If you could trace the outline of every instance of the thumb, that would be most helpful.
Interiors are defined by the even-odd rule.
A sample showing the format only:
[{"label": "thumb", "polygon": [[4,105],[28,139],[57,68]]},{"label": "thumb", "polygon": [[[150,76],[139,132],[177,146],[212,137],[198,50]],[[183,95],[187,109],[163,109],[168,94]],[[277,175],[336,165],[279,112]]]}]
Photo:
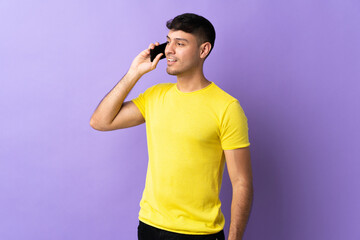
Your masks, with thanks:
[{"label": "thumb", "polygon": [[163,53],[161,53],[157,55],[153,61],[152,64],[151,68],[152,70],[156,68],[158,63],[160,60],[161,56],[163,56]]}]

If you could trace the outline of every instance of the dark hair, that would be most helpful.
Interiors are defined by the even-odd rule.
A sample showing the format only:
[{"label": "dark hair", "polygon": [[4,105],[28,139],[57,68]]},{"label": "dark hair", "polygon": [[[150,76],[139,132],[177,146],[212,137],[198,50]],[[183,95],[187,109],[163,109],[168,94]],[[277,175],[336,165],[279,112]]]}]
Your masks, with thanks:
[{"label": "dark hair", "polygon": [[211,49],[208,56],[214,47],[215,37],[216,36],[214,28],[210,21],[203,17],[192,13],[185,13],[177,16],[173,19],[167,21],[166,25],[169,30],[180,30],[189,33],[191,33],[197,36],[199,45],[206,42],[210,42],[211,45]]}]

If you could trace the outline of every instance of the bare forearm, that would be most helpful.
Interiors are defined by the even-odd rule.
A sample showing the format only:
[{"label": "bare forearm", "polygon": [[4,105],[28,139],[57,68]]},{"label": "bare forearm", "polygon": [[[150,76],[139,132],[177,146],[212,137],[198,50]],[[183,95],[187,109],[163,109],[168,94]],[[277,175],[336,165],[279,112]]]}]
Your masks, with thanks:
[{"label": "bare forearm", "polygon": [[233,187],[233,194],[231,208],[231,219],[228,240],[242,240],[245,230],[250,214],[252,205],[253,197],[253,190],[252,183],[248,185],[241,185]]},{"label": "bare forearm", "polygon": [[150,44],[149,47],[136,56],[131,65],[128,72],[106,96],[105,96],[96,109],[93,114],[90,121],[90,125],[94,128],[99,130],[104,129],[109,129],[108,127],[111,125],[119,112],[125,99],[130,91],[134,86],[139,79],[146,73],[155,69],[163,53],[158,54],[152,62],[150,60],[150,49],[154,49],[155,46],[160,44],[157,41],[156,44]]},{"label": "bare forearm", "polygon": [[128,94],[134,86],[139,79],[140,79],[141,75],[136,73],[135,71],[129,71],[116,85],[102,100],[94,112],[91,118],[91,125],[106,125],[110,124],[114,119],[120,110],[123,103]]}]

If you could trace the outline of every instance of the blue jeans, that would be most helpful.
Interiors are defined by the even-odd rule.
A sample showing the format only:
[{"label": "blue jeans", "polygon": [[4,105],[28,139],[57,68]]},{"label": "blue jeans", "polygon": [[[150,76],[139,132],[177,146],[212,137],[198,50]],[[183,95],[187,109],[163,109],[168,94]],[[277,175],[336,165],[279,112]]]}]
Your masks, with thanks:
[{"label": "blue jeans", "polygon": [[205,235],[190,235],[177,233],[164,230],[156,228],[139,221],[138,232],[138,240],[225,240],[225,236],[223,230],[215,234]]}]

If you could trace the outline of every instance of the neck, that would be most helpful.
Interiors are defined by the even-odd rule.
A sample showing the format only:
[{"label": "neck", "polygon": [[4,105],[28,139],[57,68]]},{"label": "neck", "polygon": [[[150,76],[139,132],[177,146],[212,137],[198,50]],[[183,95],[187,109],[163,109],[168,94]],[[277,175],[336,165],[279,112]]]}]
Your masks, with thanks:
[{"label": "neck", "polygon": [[184,75],[178,75],[177,78],[177,88],[182,92],[191,92],[199,90],[208,86],[211,82],[206,79],[204,75],[202,70],[200,71],[195,73]]}]

